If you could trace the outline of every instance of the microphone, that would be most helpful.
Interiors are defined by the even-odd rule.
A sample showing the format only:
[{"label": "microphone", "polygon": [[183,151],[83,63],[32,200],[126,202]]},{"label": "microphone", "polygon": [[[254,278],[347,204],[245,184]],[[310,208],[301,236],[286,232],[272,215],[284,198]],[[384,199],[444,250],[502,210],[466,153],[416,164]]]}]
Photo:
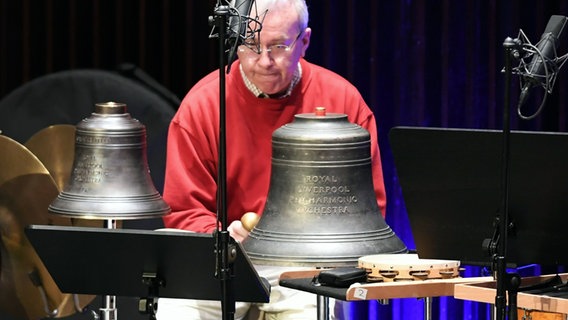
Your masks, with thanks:
[{"label": "microphone", "polygon": [[248,25],[251,19],[249,15],[253,4],[255,0],[234,0],[231,8],[231,12],[228,23],[227,41],[226,43],[229,49],[228,60],[227,73],[229,73],[231,64],[236,60],[236,48],[243,43],[247,36]]},{"label": "microphone", "polygon": [[521,76],[521,91],[518,106],[522,106],[526,101],[532,88],[536,86],[541,86],[546,90],[546,94],[551,93],[557,73],[565,61],[568,55],[558,58],[556,51],[558,44],[558,40],[565,26],[568,19],[567,17],[558,15],[553,15],[549,20],[544,32],[536,46],[529,43],[529,47],[528,52],[530,52],[527,58],[532,55],[532,59],[529,64],[525,64],[523,60],[519,68]]}]

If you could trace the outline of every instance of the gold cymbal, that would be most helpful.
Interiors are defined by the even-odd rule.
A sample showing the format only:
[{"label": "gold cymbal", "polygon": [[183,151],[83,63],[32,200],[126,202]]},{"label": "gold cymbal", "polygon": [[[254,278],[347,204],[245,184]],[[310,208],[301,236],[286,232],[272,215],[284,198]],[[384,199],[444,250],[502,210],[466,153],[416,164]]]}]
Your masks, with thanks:
[{"label": "gold cymbal", "polygon": [[[31,224],[56,225],[67,226],[71,225],[70,219],[57,216],[48,213],[48,206],[59,193],[57,185],[49,172],[37,157],[21,144],[5,136],[0,135],[0,308],[11,315],[27,319],[35,319],[49,317],[63,317],[73,314],[76,310],[73,300],[69,298],[70,294],[62,294],[24,234],[24,227]],[[81,304],[94,298],[90,296],[81,296]],[[36,281],[31,280],[35,277]]]},{"label": "gold cymbal", "polygon": [[[50,126],[41,130],[36,133],[25,142],[24,146],[32,152],[41,162],[49,172],[55,181],[60,192],[64,190],[69,181],[73,168],[75,148],[75,135],[76,129],[75,125],[61,124]],[[71,219],[73,226],[90,227],[103,227],[105,222],[98,220],[76,219]]]},{"label": "gold cymbal", "polygon": [[24,145],[36,156],[47,169],[57,184],[61,191],[67,183],[70,177],[74,159],[75,129],[74,125],[61,124],[63,125],[53,125],[43,129],[34,134]]}]

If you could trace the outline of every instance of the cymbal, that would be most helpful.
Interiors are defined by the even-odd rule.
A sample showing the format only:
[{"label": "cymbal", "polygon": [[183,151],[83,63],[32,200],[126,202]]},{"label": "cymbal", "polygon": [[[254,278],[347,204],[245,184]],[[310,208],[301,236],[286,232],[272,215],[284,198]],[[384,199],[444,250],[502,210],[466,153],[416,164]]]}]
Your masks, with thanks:
[{"label": "cymbal", "polygon": [[67,183],[70,177],[74,159],[75,129],[75,125],[60,124],[62,125],[52,125],[37,132],[30,138],[24,144],[41,162],[47,169],[57,184],[61,191]]},{"label": "cymbal", "polygon": [[[49,172],[57,184],[59,191],[63,191],[65,187],[69,182],[73,168],[75,149],[75,136],[76,128],[74,125],[62,124],[52,125],[41,130],[36,133],[25,142],[24,146],[32,152],[41,162]],[[90,227],[103,227],[105,222],[98,220],[76,219],[71,219],[73,226]]]},{"label": "cymbal", "polygon": [[[49,317],[63,317],[73,314],[77,310],[69,294],[62,294],[39,257],[25,236],[23,231],[26,226],[32,224],[55,225],[67,226],[71,225],[70,219],[49,214],[48,207],[59,193],[57,185],[49,172],[37,157],[21,144],[5,136],[0,135],[0,309],[14,316],[29,319],[35,319]],[[95,297],[83,296],[80,300],[91,300]]]}]

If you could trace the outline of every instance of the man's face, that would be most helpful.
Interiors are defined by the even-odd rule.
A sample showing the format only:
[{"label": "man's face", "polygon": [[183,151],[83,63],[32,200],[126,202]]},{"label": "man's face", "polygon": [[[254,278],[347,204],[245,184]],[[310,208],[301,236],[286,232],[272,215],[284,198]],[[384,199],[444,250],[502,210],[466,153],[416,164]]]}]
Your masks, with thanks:
[{"label": "man's face", "polygon": [[[260,33],[260,42],[256,38],[255,40],[260,46],[262,52],[258,54],[247,48],[238,52],[239,59],[243,70],[248,79],[254,84],[263,92],[267,94],[275,94],[283,92],[289,87],[298,63],[299,59],[304,56],[309,43],[311,29],[300,30],[297,21],[297,13],[289,6],[280,8],[268,12],[263,22],[262,29]],[[273,52],[266,52],[266,48],[272,48],[276,45],[281,45],[288,46],[289,50],[285,51],[281,50],[273,50]]]}]

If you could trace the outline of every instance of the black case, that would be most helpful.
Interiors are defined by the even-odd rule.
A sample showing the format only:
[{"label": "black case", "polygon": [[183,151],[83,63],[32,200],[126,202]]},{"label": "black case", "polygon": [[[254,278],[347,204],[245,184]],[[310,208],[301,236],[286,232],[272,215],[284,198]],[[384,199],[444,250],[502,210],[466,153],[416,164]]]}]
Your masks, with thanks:
[{"label": "black case", "polygon": [[356,283],[366,282],[367,278],[367,274],[365,270],[360,268],[352,267],[344,267],[342,268],[338,268],[326,270],[322,271],[317,277],[317,283],[328,286],[339,287],[349,287],[351,284]]}]

